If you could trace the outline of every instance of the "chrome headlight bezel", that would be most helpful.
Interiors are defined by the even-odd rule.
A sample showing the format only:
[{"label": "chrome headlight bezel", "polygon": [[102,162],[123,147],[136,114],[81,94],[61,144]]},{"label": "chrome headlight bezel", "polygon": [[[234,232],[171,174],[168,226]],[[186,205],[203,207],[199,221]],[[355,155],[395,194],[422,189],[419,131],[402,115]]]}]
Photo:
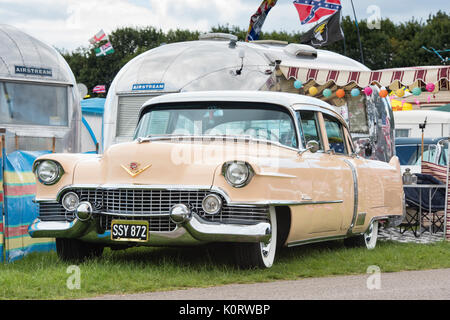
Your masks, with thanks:
[{"label": "chrome headlight bezel", "polygon": [[[36,161],[33,166],[33,172],[40,183],[41,183],[45,185],[53,185],[57,183],[61,178],[64,173],[64,171],[61,165],[56,161],[43,159],[43,160]],[[42,176],[40,171],[44,169],[43,166],[44,166],[47,165],[53,166],[54,172],[55,173],[51,174],[51,179],[44,179]]]},{"label": "chrome headlight bezel", "polygon": [[[222,174],[227,182],[232,186],[236,188],[240,188],[244,187],[249,184],[254,174],[254,171],[250,164],[246,162],[242,161],[230,161],[225,163],[224,163],[222,167]],[[245,173],[245,178],[238,180],[234,180],[233,182],[233,176],[231,175],[231,171],[232,169],[238,167]]]}]

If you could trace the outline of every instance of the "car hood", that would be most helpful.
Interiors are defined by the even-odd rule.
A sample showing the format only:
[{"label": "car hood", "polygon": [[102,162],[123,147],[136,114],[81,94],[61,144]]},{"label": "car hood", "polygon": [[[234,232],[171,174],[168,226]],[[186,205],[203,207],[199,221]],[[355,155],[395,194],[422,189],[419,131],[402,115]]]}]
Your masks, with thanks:
[{"label": "car hood", "polygon": [[291,157],[293,151],[286,148],[266,143],[234,142],[227,141],[213,142],[204,140],[196,141],[149,141],[140,143],[136,141],[114,145],[109,148],[102,157],[80,161],[75,168],[73,184],[124,184],[151,185],[176,185],[209,186],[213,185],[215,173],[222,168],[223,163],[227,161],[247,161],[252,165],[257,174],[261,166],[269,167],[276,163],[280,157],[286,157],[289,152]]}]

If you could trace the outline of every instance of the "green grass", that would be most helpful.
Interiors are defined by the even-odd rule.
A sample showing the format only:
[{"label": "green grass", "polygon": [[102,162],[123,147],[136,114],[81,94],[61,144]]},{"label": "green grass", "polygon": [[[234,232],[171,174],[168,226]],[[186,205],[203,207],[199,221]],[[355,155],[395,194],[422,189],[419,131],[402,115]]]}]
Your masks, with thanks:
[{"label": "green grass", "polygon": [[7,264],[0,264],[0,299],[71,299],[96,296],[107,294],[120,294],[212,286],[236,283],[249,283],[339,275],[364,274],[370,265],[376,265],[384,272],[389,272],[443,268],[450,268],[450,242],[441,242],[430,244],[405,244],[390,242],[379,242],[375,250],[369,251],[362,248],[347,249],[340,241],[282,249],[278,254],[278,259],[272,268],[267,270],[240,270],[233,265],[232,260],[222,246],[191,248],[135,248],[122,251],[105,250],[102,258],[90,260],[78,265],[81,273],[81,288],[73,290],[67,288],[66,283],[71,274],[65,273],[71,264],[59,261],[55,253],[33,253],[18,261]]}]

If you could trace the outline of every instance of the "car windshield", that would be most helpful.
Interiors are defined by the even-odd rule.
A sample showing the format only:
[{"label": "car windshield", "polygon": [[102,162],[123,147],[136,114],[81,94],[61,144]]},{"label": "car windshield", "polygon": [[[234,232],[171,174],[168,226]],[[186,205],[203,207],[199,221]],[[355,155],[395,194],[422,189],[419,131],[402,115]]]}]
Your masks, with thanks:
[{"label": "car windshield", "polygon": [[283,107],[268,104],[237,102],[203,102],[192,104],[176,104],[153,106],[144,111],[136,130],[135,137],[162,136],[174,135],[179,136],[239,136],[272,141],[289,147],[298,148],[298,143],[293,120],[289,112]]},{"label": "car windshield", "polygon": [[[401,165],[421,165],[421,145],[401,145],[396,147],[396,152],[399,159]],[[429,162],[435,162],[436,152],[436,145],[424,145],[423,160]]]}]

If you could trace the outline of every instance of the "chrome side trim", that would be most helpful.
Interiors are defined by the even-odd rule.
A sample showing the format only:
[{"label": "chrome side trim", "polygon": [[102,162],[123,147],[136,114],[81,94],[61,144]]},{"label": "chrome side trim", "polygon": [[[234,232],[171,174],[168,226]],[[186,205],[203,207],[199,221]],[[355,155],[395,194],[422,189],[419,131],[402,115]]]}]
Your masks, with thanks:
[{"label": "chrome side trim", "polygon": [[314,238],[307,239],[303,240],[295,241],[287,243],[287,245],[288,247],[292,247],[301,245],[314,243],[321,242],[337,240],[341,240],[346,238],[348,236],[344,235],[340,235],[336,236],[330,236]]},{"label": "chrome side trim", "polygon": [[358,206],[358,195],[359,197],[358,190],[358,179],[356,169],[352,162],[347,159],[344,159],[344,161],[350,168],[352,172],[354,188],[354,205],[352,221],[349,228],[347,232],[347,235],[351,235],[357,218]]}]

